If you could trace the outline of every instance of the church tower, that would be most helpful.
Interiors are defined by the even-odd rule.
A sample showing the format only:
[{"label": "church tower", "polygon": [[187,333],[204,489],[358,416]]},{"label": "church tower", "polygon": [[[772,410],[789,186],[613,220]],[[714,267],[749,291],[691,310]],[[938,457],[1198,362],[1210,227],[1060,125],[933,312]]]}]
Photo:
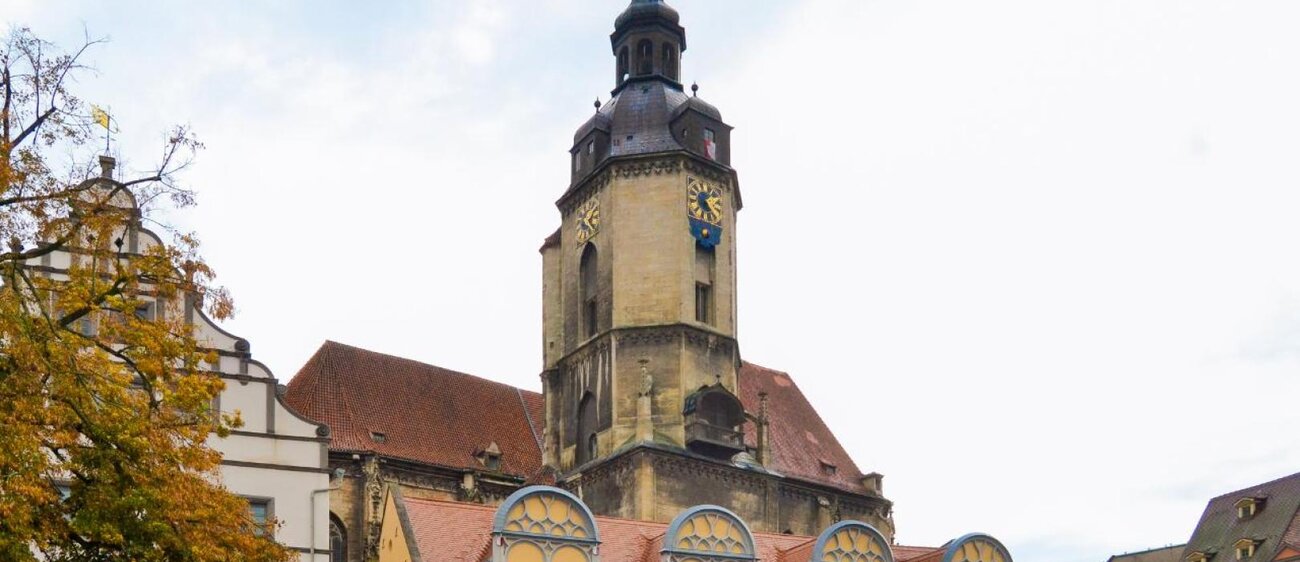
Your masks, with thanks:
[{"label": "church tower", "polygon": [[[613,94],[576,133],[571,151],[571,183],[558,201],[562,225],[542,245],[544,286],[544,391],[546,398],[545,463],[597,513],[646,520],[668,521],[684,506],[694,505],[689,474],[679,474],[684,462],[731,467],[751,463],[760,472],[759,451],[748,451],[743,436],[748,417],[737,396],[740,359],[736,336],[736,266],[737,214],[742,204],[736,173],[730,166],[730,129],[717,109],[683,88],[680,60],[688,44],[677,12],[661,0],[634,0],[617,18],[610,38],[616,73]],[[721,506],[752,501],[719,499]]]}]

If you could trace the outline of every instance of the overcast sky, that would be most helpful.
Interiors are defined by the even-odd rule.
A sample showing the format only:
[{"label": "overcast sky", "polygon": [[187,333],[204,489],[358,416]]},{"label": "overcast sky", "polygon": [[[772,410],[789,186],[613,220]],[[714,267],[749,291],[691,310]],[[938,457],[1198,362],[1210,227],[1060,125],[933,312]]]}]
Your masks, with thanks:
[{"label": "overcast sky", "polygon": [[[1300,32],[1300,3],[1293,0],[675,0],[690,38],[683,75],[736,126],[733,153],[746,203],[738,224],[740,332],[744,359],[790,372],[864,471],[884,472],[902,544],[936,545],[973,530],[1002,538],[1021,562],[1101,562],[1111,554],[1186,541],[1209,497],[1300,470],[1300,252]],[[88,56],[98,71],[77,85],[88,100],[111,108],[123,131],[119,148],[128,165],[148,163],[169,123],[191,123],[208,146],[185,180],[200,192],[200,206],[167,219],[202,235],[208,259],[235,296],[240,315],[227,326],[251,341],[254,354],[286,382],[326,338],[539,390],[542,239],[559,224],[554,202],[567,186],[571,135],[614,86],[608,35],[626,0],[499,0],[392,2],[331,1],[219,2],[0,0],[0,23],[30,25],[38,34],[70,46],[85,30],[113,40]]]}]

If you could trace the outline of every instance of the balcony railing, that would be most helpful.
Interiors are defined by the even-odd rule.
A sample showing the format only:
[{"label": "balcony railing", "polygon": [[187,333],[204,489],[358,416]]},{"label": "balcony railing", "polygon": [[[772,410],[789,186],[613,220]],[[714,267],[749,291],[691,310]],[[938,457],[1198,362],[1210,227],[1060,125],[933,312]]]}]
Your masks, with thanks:
[{"label": "balcony railing", "polygon": [[739,451],[744,450],[743,433],[728,427],[718,426],[699,419],[688,421],[685,427],[685,435],[688,446],[693,442],[704,442],[711,445]]}]

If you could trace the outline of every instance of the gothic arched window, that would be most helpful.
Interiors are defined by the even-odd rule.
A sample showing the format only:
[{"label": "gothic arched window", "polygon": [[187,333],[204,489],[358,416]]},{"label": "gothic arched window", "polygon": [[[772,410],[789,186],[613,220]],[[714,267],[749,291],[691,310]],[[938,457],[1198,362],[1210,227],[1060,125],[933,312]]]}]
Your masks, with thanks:
[{"label": "gothic arched window", "polygon": [[664,537],[663,560],[671,562],[682,562],[704,558],[715,562],[737,562],[757,560],[755,545],[750,529],[738,516],[722,507],[710,505],[701,505],[686,510],[672,521]]},{"label": "gothic arched window", "polygon": [[329,529],[331,560],[335,562],[347,562],[347,550],[346,531],[341,521],[335,514],[330,513],[330,525]]},{"label": "gothic arched window", "polygon": [[1001,542],[991,536],[977,533],[964,536],[950,543],[943,559],[948,562],[1013,562],[1009,552]]},{"label": "gothic arched window", "polygon": [[576,437],[575,441],[577,462],[580,465],[595,458],[597,441],[596,436],[597,415],[596,408],[596,402],[592,393],[586,392],[579,403],[576,424]]},{"label": "gothic arched window", "polygon": [[496,513],[493,529],[493,560],[508,562],[591,562],[595,560],[599,539],[597,527],[590,511],[578,498],[560,489],[546,486],[531,486],[515,492],[503,503]]},{"label": "gothic arched window", "polygon": [[653,73],[654,55],[653,43],[648,39],[643,39],[638,43],[637,52],[637,75],[649,75]]},{"label": "gothic arched window", "polygon": [[617,83],[620,85],[626,80],[629,74],[629,50],[627,46],[624,46],[620,51],[617,57]]},{"label": "gothic arched window", "polygon": [[828,528],[821,533],[813,549],[813,560],[833,562],[895,562],[888,540],[872,526],[858,521],[843,521]]},{"label": "gothic arched window", "polygon": [[671,44],[664,44],[662,51],[662,62],[661,66],[663,70],[664,75],[673,80],[678,80],[677,63],[677,55],[676,50]]},{"label": "gothic arched window", "polygon": [[579,273],[582,313],[582,335],[588,338],[596,335],[598,324],[597,281],[598,275],[598,256],[594,244],[589,243],[584,247],[580,260]]}]

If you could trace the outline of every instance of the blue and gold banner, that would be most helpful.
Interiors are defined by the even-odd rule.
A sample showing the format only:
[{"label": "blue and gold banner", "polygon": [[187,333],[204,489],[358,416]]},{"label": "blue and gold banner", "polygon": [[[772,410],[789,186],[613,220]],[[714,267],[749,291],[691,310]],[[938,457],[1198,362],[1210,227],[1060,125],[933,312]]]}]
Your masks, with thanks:
[{"label": "blue and gold banner", "polygon": [[694,218],[689,218],[691,234],[700,244],[706,247],[711,248],[720,243],[722,235],[722,227]]}]

